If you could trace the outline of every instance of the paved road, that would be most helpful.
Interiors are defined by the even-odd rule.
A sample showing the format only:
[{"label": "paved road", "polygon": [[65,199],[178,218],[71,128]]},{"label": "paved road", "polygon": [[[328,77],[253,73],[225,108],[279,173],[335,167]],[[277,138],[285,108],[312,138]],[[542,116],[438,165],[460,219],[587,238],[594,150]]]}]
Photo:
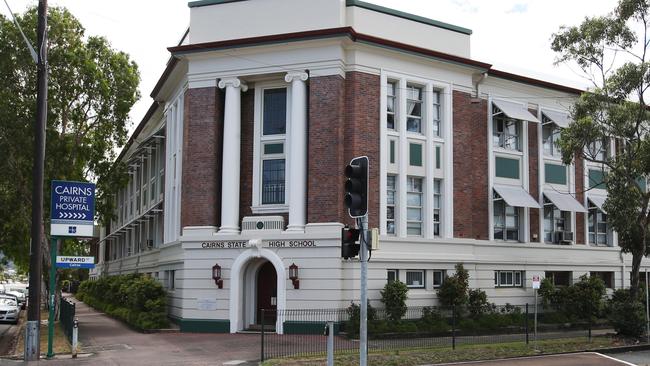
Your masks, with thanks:
[{"label": "paved road", "polygon": [[0,323],[0,355],[4,355],[8,352],[8,348],[11,343],[11,338],[13,333],[8,331],[13,325],[9,323]]},{"label": "paved road", "polygon": [[529,357],[486,361],[458,363],[441,364],[437,366],[445,365],[480,366],[614,366],[635,365],[618,359],[618,354],[613,357],[593,352],[586,352],[584,353],[579,353],[559,355],[553,355]]},{"label": "paved road", "polygon": [[650,350],[646,351],[641,351],[631,352],[612,354],[611,356],[631,363],[637,365],[642,366],[646,366],[650,365]]}]

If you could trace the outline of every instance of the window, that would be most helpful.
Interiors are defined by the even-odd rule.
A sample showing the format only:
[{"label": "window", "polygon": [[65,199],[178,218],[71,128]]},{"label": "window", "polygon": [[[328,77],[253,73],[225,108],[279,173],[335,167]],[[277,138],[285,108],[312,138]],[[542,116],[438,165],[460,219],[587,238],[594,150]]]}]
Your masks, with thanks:
[{"label": "window", "polygon": [[422,184],[422,178],[408,177],[407,180],[407,235],[420,236],[422,235],[422,195],[423,191]]},{"label": "window", "polygon": [[515,241],[519,241],[519,222],[518,207],[509,206],[495,191],[493,195],[494,199],[493,211],[494,221],[494,240]]},{"label": "window", "polygon": [[543,116],[542,136],[543,140],[543,150],[545,155],[558,157],[561,156],[561,152],[557,144],[560,136],[561,130],[558,126],[545,116]]},{"label": "window", "polygon": [[422,144],[413,143],[409,143],[409,165],[413,166],[417,166],[421,167],[423,165],[422,162]]},{"label": "window", "polygon": [[388,175],[387,178],[387,221],[386,225],[388,234],[395,234],[395,213],[396,203],[395,205],[397,191],[396,186],[396,176],[392,175]]},{"label": "window", "polygon": [[422,133],[422,88],[410,85],[407,88],[407,131],[411,132]]},{"label": "window", "polygon": [[389,284],[396,281],[399,281],[399,271],[395,269],[391,269],[387,270],[387,281]]},{"label": "window", "polygon": [[567,167],[563,165],[552,164],[546,163],[545,166],[545,181],[546,183],[566,185],[567,183]]},{"label": "window", "polygon": [[440,236],[441,211],[441,207],[442,195],[441,191],[442,187],[442,179],[434,179],[433,190],[433,232],[434,236]]},{"label": "window", "polygon": [[598,140],[593,142],[586,147],[586,155],[590,158],[594,160],[603,161],[608,157],[608,146],[609,142],[606,138],[602,140]]},{"label": "window", "polygon": [[167,271],[166,272],[167,286],[168,290],[174,290],[175,288],[175,270],[169,270]]},{"label": "window", "polygon": [[406,284],[408,288],[424,288],[425,286],[424,279],[424,275],[425,271],[423,270],[407,270],[406,273]]},{"label": "window", "polygon": [[503,118],[505,117],[494,117],[493,124],[493,146],[511,150],[520,151],[520,124],[518,120]]},{"label": "window", "polygon": [[284,204],[285,200],[285,159],[270,159],[262,161],[262,204]]},{"label": "window", "polygon": [[433,100],[432,110],[433,122],[433,136],[440,137],[442,132],[441,129],[441,102],[440,95],[441,95],[440,91],[435,91],[434,89],[432,98]]},{"label": "window", "polygon": [[446,272],[443,270],[434,270],[433,273],[433,288],[437,288],[441,286],[443,283],[446,276]]},{"label": "window", "polygon": [[590,202],[588,210],[588,220],[589,242],[592,245],[605,246],[609,246],[608,235],[607,215],[596,206]]},{"label": "window", "polygon": [[389,161],[391,164],[395,164],[396,160],[396,141],[394,140],[390,140],[389,145]]},{"label": "window", "polygon": [[605,180],[605,174],[603,170],[597,169],[589,169],[588,172],[588,182],[589,188],[604,189],[606,189]]},{"label": "window", "polygon": [[555,286],[568,286],[571,284],[572,272],[568,271],[546,271],[545,274],[545,278],[550,278]]},{"label": "window", "polygon": [[396,130],[396,119],[395,114],[396,102],[396,98],[397,84],[394,82],[389,82],[387,86],[387,111],[386,109],[387,117],[387,128],[391,130]]},{"label": "window", "polygon": [[[606,288],[614,288],[614,273],[612,272],[590,272],[590,277],[596,277],[601,278],[601,279],[604,283]],[[642,279],[645,280],[645,278]]]},{"label": "window", "polygon": [[276,89],[268,89],[264,90],[263,103],[263,135],[284,135],[286,132],[286,120],[287,88],[278,88]]},{"label": "window", "polygon": [[561,240],[567,239],[558,237],[559,234],[570,230],[570,212],[566,211],[560,211],[551,201],[544,197],[544,242],[549,243],[559,244]]},{"label": "window", "polygon": [[513,159],[496,156],[495,159],[495,176],[497,177],[513,179],[519,179],[520,175],[520,166],[519,159]]},{"label": "window", "polygon": [[494,271],[494,281],[495,287],[523,287],[524,281],[525,276],[523,271]]}]

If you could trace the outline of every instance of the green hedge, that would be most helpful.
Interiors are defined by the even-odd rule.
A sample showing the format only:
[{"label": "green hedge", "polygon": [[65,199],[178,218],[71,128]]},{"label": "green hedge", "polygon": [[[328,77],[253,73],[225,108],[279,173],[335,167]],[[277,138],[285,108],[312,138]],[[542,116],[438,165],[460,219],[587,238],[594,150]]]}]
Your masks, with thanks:
[{"label": "green hedge", "polygon": [[80,300],[91,306],[125,322],[134,327],[143,330],[167,328],[169,324],[166,312],[166,295],[165,291],[159,282],[147,276],[139,274],[129,274],[106,277],[102,277],[96,280],[84,281],[80,286],[76,296]]}]

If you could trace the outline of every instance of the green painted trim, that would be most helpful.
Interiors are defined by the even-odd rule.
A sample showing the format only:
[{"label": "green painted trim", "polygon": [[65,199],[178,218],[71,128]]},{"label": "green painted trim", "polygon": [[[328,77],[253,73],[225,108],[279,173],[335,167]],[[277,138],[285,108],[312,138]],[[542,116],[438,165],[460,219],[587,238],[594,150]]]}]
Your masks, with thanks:
[{"label": "green painted trim", "polygon": [[264,154],[280,154],[284,153],[284,144],[282,143],[266,143],[268,144],[264,144]]},{"label": "green painted trim", "polygon": [[545,183],[559,184],[566,185],[567,183],[567,167],[563,165],[552,164],[546,163],[545,166]]},{"label": "green painted trim", "polygon": [[395,142],[394,140],[390,140],[389,144],[390,146],[390,163],[393,164],[395,163]]},{"label": "green painted trim", "polygon": [[589,169],[588,174],[589,184],[589,188],[594,188],[603,189],[607,188],[604,182],[604,174],[602,170],[596,169]]},{"label": "green painted trim", "polygon": [[385,7],[358,0],[346,0],[346,7],[354,6],[390,15],[413,21],[460,33],[468,35],[472,35],[472,30],[447,23],[442,22],[432,19],[408,13]]},{"label": "green painted trim", "polygon": [[436,153],[435,159],[435,163],[436,169],[440,169],[441,167],[441,148],[440,146],[436,146],[435,149],[435,155]]},{"label": "green painted trim", "polygon": [[235,2],[248,1],[246,0],[199,0],[195,1],[192,1],[188,2],[188,7],[192,8],[205,6],[222,4]]},{"label": "green painted trim", "polygon": [[414,166],[422,166],[422,146],[421,144],[413,143],[409,143],[409,165]]},{"label": "green painted trim", "polygon": [[498,177],[514,179],[519,179],[519,172],[520,168],[518,159],[512,159],[500,157],[495,157],[495,175]]},{"label": "green painted trim", "polygon": [[[284,334],[294,334],[317,335],[324,335],[325,327],[327,322],[321,321],[285,321],[283,327]],[[334,322],[334,334],[337,335],[341,332],[341,322]]]},{"label": "green painted trim", "polygon": [[187,319],[181,318],[176,320],[180,327],[180,332],[199,333],[230,333],[230,320],[214,319]]}]

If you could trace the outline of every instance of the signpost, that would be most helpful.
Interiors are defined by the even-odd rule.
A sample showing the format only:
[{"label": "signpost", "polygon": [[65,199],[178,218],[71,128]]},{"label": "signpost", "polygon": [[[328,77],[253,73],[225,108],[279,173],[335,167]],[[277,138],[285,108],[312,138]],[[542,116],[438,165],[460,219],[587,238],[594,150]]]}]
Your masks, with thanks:
[{"label": "signpost", "polygon": [[538,305],[538,300],[537,293],[538,295],[538,290],[541,286],[541,283],[539,275],[534,275],[532,281],[532,287],[534,290],[535,298],[534,319],[534,346],[536,350],[537,348],[537,325]]},{"label": "signpost", "polygon": [[50,233],[51,237],[50,246],[50,272],[49,285],[50,289],[48,327],[48,345],[47,358],[54,357],[53,348],[54,328],[55,316],[56,268],[94,268],[94,257],[75,257],[57,256],[57,246],[61,237],[84,238],[93,237],[94,229],[95,195],[95,184],[85,182],[63,181],[53,180],[51,184],[51,222]]}]

